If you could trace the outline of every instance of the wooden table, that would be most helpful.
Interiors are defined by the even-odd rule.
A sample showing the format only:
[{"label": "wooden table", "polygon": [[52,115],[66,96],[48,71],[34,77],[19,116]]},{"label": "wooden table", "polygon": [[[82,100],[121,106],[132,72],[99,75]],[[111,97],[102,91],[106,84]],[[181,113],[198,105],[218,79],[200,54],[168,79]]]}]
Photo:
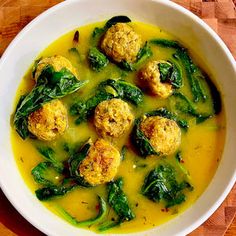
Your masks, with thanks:
[{"label": "wooden table", "polygon": [[[188,9],[200,17],[216,31],[225,42],[236,59],[236,0],[176,0],[174,1]],[[60,0],[0,0],[0,56],[11,41],[20,30],[35,17],[48,8],[62,1]],[[189,235],[193,236],[236,236],[236,219],[233,221],[236,211],[236,184],[226,199],[216,212],[202,225]],[[0,236],[9,236],[13,235],[26,236],[42,236],[43,234],[35,228],[22,217],[12,206],[0,189]]]}]

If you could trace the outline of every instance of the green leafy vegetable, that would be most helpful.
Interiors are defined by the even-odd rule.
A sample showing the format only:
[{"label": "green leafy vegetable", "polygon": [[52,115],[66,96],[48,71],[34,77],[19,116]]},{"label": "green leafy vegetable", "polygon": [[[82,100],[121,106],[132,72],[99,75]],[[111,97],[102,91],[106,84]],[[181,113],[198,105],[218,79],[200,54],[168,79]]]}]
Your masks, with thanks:
[{"label": "green leafy vegetable", "polygon": [[84,121],[88,119],[88,117],[92,115],[94,110],[96,107],[100,102],[114,98],[118,98],[126,100],[134,104],[135,105],[140,105],[143,101],[143,94],[141,90],[137,87],[123,80],[117,80],[109,79],[100,83],[97,88],[94,96],[90,97],[87,101],[83,102],[84,101],[78,101],[71,106],[70,110],[70,114],[73,115],[78,115],[78,118],[76,120],[76,124],[79,124]]},{"label": "green leafy vegetable", "polygon": [[107,208],[106,203],[102,197],[98,196],[99,206],[99,211],[96,217],[92,218],[87,220],[81,221],[76,220],[76,218],[70,215],[66,210],[59,206],[57,208],[59,212],[63,217],[66,220],[73,225],[79,227],[89,226],[94,225],[102,221],[106,214],[107,210]]},{"label": "green leafy vegetable", "polygon": [[[89,150],[91,146],[91,141],[89,140],[82,145],[79,150],[75,151],[69,150],[69,153],[71,156],[68,161],[67,165],[64,166],[61,162],[57,161],[54,156],[55,153],[54,150],[49,147],[42,147],[38,148],[39,152],[43,155],[47,162],[43,162],[38,165],[32,170],[32,174],[34,177],[35,181],[43,185],[44,187],[39,189],[35,192],[38,199],[44,201],[52,198],[57,196],[61,196],[72,190],[76,187],[80,186],[87,187],[91,187],[91,185],[85,181],[83,177],[80,176],[79,170],[79,166],[82,160],[86,157]],[[59,174],[61,179],[60,183],[55,183],[49,178],[53,171]]]},{"label": "green leafy vegetable", "polygon": [[129,221],[135,218],[135,216],[130,207],[129,206],[128,200],[125,194],[122,189],[123,185],[123,181],[122,178],[120,178],[115,181],[109,183],[108,186],[108,202],[114,210],[119,217],[119,219],[121,222],[125,221]]},{"label": "green leafy vegetable", "polygon": [[58,186],[55,185],[41,188],[35,191],[35,193],[38,199],[42,201],[44,201],[48,200],[57,196],[62,196],[64,195],[75,188],[79,186],[78,182],[74,179],[73,179],[67,178],[69,179],[64,179],[62,184]]},{"label": "green leafy vegetable", "polygon": [[54,175],[58,173],[61,173],[61,169],[59,169],[55,166],[54,166],[52,162],[42,162],[37,165],[37,166],[32,169],[31,174],[33,175],[35,182],[36,182],[45,186],[54,186],[56,185],[55,180],[53,181],[51,177],[52,177],[52,173],[54,173]]},{"label": "green leafy vegetable", "polygon": [[68,70],[64,68],[60,72],[56,72],[51,65],[45,66],[45,67],[37,80],[37,84],[29,94],[24,97],[24,99],[20,99],[14,117],[14,125],[16,129],[20,136],[24,139],[29,135],[28,126],[28,115],[33,112],[37,110],[44,104],[54,99],[61,98],[76,91],[82,87],[87,81],[80,81]]},{"label": "green leafy vegetable", "polygon": [[181,50],[177,50],[176,54],[174,54],[175,59],[176,58],[179,58],[183,64],[185,68],[187,78],[189,82],[190,86],[193,96],[194,102],[198,102],[201,100],[203,100],[203,102],[206,98],[205,93],[202,88],[200,82],[200,81],[197,77],[196,73],[199,73],[200,71],[198,67],[192,62],[192,60],[188,54],[187,50],[185,49]]},{"label": "green leafy vegetable", "polygon": [[169,79],[170,83],[176,88],[178,88],[182,87],[183,84],[182,79],[182,72],[180,68],[177,64],[177,63],[172,60],[169,61],[172,63],[173,69],[171,76]]},{"label": "green leafy vegetable", "polygon": [[[152,146],[149,140],[140,129],[140,125],[143,120],[142,116],[141,118],[136,119],[135,122],[133,129],[131,133],[131,140],[133,144],[136,148],[141,156],[145,157],[149,155],[160,155],[160,153],[155,150]],[[179,126],[185,130],[187,130],[189,126],[188,125],[187,121],[183,119],[181,119],[174,114],[169,111],[165,108],[160,108],[158,109],[144,114],[144,117],[156,116],[160,116],[176,121]]]},{"label": "green leafy vegetable", "polygon": [[165,108],[159,108],[159,109],[149,112],[145,114],[147,117],[152,116],[160,116],[176,121],[179,126],[185,130],[187,130],[189,127],[188,122],[185,120],[180,118],[176,115],[173,113],[172,113]]},{"label": "green leafy vegetable", "polygon": [[128,146],[124,145],[121,150],[121,160],[124,160],[125,158],[125,156],[127,151],[127,147]]},{"label": "green leafy vegetable", "polygon": [[174,98],[173,100],[175,104],[175,109],[189,115],[196,117],[196,120],[198,124],[202,122],[211,117],[215,114],[203,114],[198,112],[194,105],[185,95],[180,92],[176,92],[174,93],[173,94]]},{"label": "green leafy vegetable", "polygon": [[114,25],[118,23],[126,23],[131,22],[131,19],[126,16],[120,15],[119,16],[115,16],[110,19],[106,22],[105,27],[107,29]]},{"label": "green leafy vegetable", "polygon": [[139,118],[135,120],[135,124],[131,134],[131,140],[134,145],[139,152],[141,156],[145,157],[149,155],[159,155],[159,153],[155,151],[155,150],[152,146],[148,139],[141,130],[140,127],[140,123],[143,121],[141,120],[143,119]]},{"label": "green leafy vegetable", "polygon": [[184,161],[181,154],[181,151],[179,151],[177,152],[175,157],[177,161],[177,165],[182,173],[183,173],[189,182],[190,182],[191,178],[189,173],[186,169],[182,164],[184,163]]},{"label": "green leafy vegetable", "polygon": [[37,149],[42,156],[43,154],[44,159],[48,162],[51,162],[56,169],[60,172],[62,172],[64,168],[64,167],[63,163],[62,163],[55,158],[55,151],[50,147],[44,146],[46,147],[37,147]]},{"label": "green leafy vegetable", "polygon": [[168,63],[160,63],[159,62],[158,67],[160,74],[160,78],[161,82],[167,82],[170,77],[172,73],[173,68],[172,65],[171,65]]},{"label": "green leafy vegetable", "polygon": [[184,46],[180,45],[178,41],[175,41],[163,39],[153,39],[149,41],[151,43],[162,47],[173,48],[178,49],[182,49],[183,47]]},{"label": "green leafy vegetable", "polygon": [[[104,81],[99,84],[99,89],[105,92],[109,93],[113,95],[113,97],[120,98],[124,100],[128,101],[134,104],[135,105],[140,105],[143,101],[143,94],[141,90],[137,87],[134,85],[123,80],[117,80],[109,79],[105,81]],[[113,93],[109,92],[112,90],[108,90],[109,88],[113,89]]]},{"label": "green leafy vegetable", "polygon": [[201,70],[192,60],[188,53],[188,50],[181,45],[181,44],[176,41],[169,40],[163,39],[154,39],[150,41],[151,43],[159,46],[168,48],[172,48],[176,49],[176,51],[173,55],[174,59],[180,60],[185,69],[186,75],[190,85],[193,97],[193,102],[205,101],[207,97],[202,85],[201,79],[206,81],[206,82],[210,81],[209,83],[211,83],[211,81],[205,76]]},{"label": "green leafy vegetable", "polygon": [[134,214],[129,206],[128,200],[126,195],[125,194],[122,189],[123,183],[123,182],[122,178],[120,178],[115,181],[108,183],[108,201],[109,205],[113,208],[115,212],[118,216],[118,220],[116,222],[110,221],[104,223],[99,227],[99,231],[103,231],[119,225],[123,222],[125,221],[129,221],[135,218]]},{"label": "green leafy vegetable", "polygon": [[81,63],[82,59],[81,60],[81,56],[77,48],[73,47],[74,48],[70,48],[68,51],[73,57],[74,55],[75,60],[76,58],[77,63]]},{"label": "green leafy vegetable", "polygon": [[85,142],[85,143],[80,149],[80,150],[72,155],[68,161],[68,164],[71,178],[72,177],[79,177],[80,175],[79,170],[79,166],[81,163],[86,157],[88,153],[91,146],[91,141],[89,138],[89,140]]},{"label": "green leafy vegetable", "polygon": [[136,62],[132,63],[129,63],[125,61],[120,62],[118,65],[120,68],[126,71],[134,71],[146,60],[153,55],[153,54],[149,45],[147,41],[141,49],[140,49],[136,59]]},{"label": "green leafy vegetable", "polygon": [[104,33],[113,25],[120,22],[121,23],[127,23],[132,21],[126,16],[115,16],[108,20],[104,26],[104,27],[101,28],[97,27],[96,26],[92,33],[91,38],[91,44],[96,47],[97,47],[100,40]]},{"label": "green leafy vegetable", "polygon": [[185,201],[186,197],[183,191],[183,190],[188,189],[192,190],[191,185],[187,182],[186,181],[178,182],[176,179],[176,174],[175,170],[171,165],[167,164],[163,164],[161,165],[160,165],[150,172],[146,178],[142,187],[142,194],[152,201],[157,202],[161,201],[165,202],[167,208],[171,207],[175,205],[180,204]]},{"label": "green leafy vegetable", "polygon": [[92,69],[98,72],[102,70],[102,69],[108,65],[109,61],[105,55],[99,51],[96,47],[92,47],[92,49],[91,47],[89,51],[88,58],[89,62]]},{"label": "green leafy vegetable", "polygon": [[167,82],[171,84],[176,88],[180,88],[182,85],[182,74],[178,66],[173,61],[162,62],[158,64],[158,68],[160,73],[160,78],[161,82]]},{"label": "green leafy vegetable", "polygon": [[213,106],[214,112],[216,115],[220,113],[222,109],[222,103],[221,96],[219,91],[213,82],[209,79],[206,80],[206,81],[210,89],[210,91],[212,98],[213,102]]}]

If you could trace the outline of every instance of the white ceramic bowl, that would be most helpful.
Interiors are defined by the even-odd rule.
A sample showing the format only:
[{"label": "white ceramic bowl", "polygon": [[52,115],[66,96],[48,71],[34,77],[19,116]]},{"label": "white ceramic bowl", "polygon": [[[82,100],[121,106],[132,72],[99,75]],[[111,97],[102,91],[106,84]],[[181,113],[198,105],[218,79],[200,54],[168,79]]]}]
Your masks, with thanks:
[{"label": "white ceramic bowl", "polygon": [[235,145],[236,135],[236,111],[235,107],[236,101],[236,67],[234,59],[225,45],[212,29],[196,16],[183,8],[169,1],[157,0],[121,0],[117,1],[105,0],[70,0],[62,3],[46,11],[34,20],[21,31],[2,56],[0,64],[0,122],[1,126],[0,141],[0,185],[5,194],[18,211],[32,224],[46,234],[58,236],[93,235],[92,232],[73,227],[49,211],[39,202],[28,188],[21,177],[13,156],[10,140],[10,117],[13,110],[13,102],[15,94],[23,75],[40,51],[63,34],[79,26],[105,19],[118,14],[126,15],[136,20],[154,24],[175,35],[188,47],[195,51],[206,64],[222,91],[227,119],[227,133],[224,153],[218,169],[208,188],[192,207],[179,216],[165,224],[147,231],[133,234],[131,235],[184,235],[192,231],[206,220],[216,209],[221,203],[229,192],[235,181],[236,177]]}]

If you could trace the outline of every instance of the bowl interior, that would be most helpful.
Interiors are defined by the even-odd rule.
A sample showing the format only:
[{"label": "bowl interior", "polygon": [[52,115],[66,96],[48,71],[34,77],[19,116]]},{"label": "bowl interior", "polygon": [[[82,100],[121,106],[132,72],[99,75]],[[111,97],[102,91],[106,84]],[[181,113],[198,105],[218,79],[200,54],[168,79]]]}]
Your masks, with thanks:
[{"label": "bowl interior", "polygon": [[39,53],[48,45],[63,34],[79,26],[105,19],[115,15],[127,15],[134,20],[150,23],[160,27],[174,35],[199,56],[217,82],[223,94],[227,123],[227,133],[224,154],[218,169],[208,188],[195,204],[182,214],[169,222],[163,225],[145,232],[136,233],[132,235],[169,235],[182,235],[190,232],[210,216],[226,196],[235,182],[236,174],[236,164],[234,156],[234,142],[236,138],[236,112],[234,108],[236,101],[235,91],[236,87],[236,68],[234,59],[218,36],[198,18],[186,10],[169,1],[147,0],[121,0],[117,1],[101,0],[75,0],[64,2],[44,13],[28,25],[15,39],[2,57],[0,64],[0,115],[1,130],[0,139],[1,156],[0,161],[0,184],[7,197],[21,214],[35,226],[48,235],[79,235],[90,235],[94,233],[75,228],[50,212],[38,201],[25,184],[16,166],[11,148],[10,137],[10,118],[13,111],[13,103],[16,91],[24,74]]}]

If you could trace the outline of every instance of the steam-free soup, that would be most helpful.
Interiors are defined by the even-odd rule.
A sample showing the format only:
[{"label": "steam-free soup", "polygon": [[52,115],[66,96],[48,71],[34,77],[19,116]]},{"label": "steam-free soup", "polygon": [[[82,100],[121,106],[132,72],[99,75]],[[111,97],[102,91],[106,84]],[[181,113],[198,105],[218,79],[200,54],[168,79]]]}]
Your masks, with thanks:
[{"label": "steam-free soup", "polygon": [[16,107],[13,115],[12,130],[12,145],[16,160],[22,176],[34,195],[50,210],[77,227],[84,227],[94,231],[124,233],[142,231],[162,224],[177,216],[194,203],[207,187],[215,173],[223,150],[225,134],[225,115],[222,107],[220,94],[213,81],[201,68],[208,69],[203,61],[198,61],[194,54],[181,45],[174,36],[155,26],[139,22],[132,22],[126,17],[114,17],[110,21],[82,26],[62,36],[41,52],[36,61],[23,78],[16,95]]}]

